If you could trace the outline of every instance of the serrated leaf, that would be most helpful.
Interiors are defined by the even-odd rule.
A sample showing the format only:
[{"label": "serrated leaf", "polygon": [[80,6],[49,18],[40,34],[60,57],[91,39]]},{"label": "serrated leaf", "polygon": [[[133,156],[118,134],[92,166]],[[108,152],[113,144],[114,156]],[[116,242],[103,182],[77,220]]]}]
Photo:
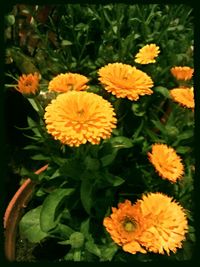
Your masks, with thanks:
[{"label": "serrated leaf", "polygon": [[40,215],[42,206],[38,206],[38,207],[27,212],[22,218],[19,224],[19,229],[20,235],[24,238],[28,239],[28,241],[33,243],[37,243],[44,239],[44,238],[48,236],[48,234],[41,229],[40,224]]},{"label": "serrated leaf", "polygon": [[74,189],[70,188],[66,188],[68,189],[57,189],[47,196],[43,203],[41,212],[40,217],[41,229],[45,232],[47,232],[51,230],[57,226],[59,221],[59,214],[60,216],[61,212],[62,211],[58,212],[61,205],[65,199],[67,197],[74,192]]}]

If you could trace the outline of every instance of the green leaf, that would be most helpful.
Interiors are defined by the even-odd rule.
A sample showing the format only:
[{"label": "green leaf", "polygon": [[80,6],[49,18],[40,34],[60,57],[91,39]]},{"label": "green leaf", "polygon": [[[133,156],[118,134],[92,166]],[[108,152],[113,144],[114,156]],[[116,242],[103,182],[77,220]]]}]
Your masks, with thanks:
[{"label": "green leaf", "polygon": [[114,243],[109,243],[111,244],[106,244],[105,246],[101,248],[101,260],[99,261],[111,261],[114,255],[117,251],[118,250],[118,246]]},{"label": "green leaf", "polygon": [[86,178],[82,180],[80,191],[80,196],[82,204],[87,213],[90,214],[90,212],[92,205],[93,201],[92,200],[93,182],[91,182],[88,178],[87,180]]},{"label": "green leaf", "polygon": [[146,111],[146,108],[140,103],[133,103],[131,108],[135,116],[141,117],[145,115]]},{"label": "green leaf", "polygon": [[105,167],[109,165],[113,162],[116,157],[117,153],[116,151],[112,151],[114,152],[111,154],[109,154],[105,156],[100,159],[103,167]]},{"label": "green leaf", "polygon": [[101,257],[101,251],[95,243],[91,241],[87,241],[85,244],[86,251],[87,249],[88,251],[89,252],[99,257]]},{"label": "green leaf", "polygon": [[[60,236],[61,237],[65,239],[68,239],[74,231],[72,228],[64,224],[58,223],[58,224],[55,229],[54,228],[52,232],[51,230],[51,234],[55,234]],[[62,242],[59,243],[62,244],[67,244],[65,243],[61,243],[66,241],[62,241]]]},{"label": "green leaf", "polygon": [[79,161],[81,160],[73,159],[66,159],[64,164],[63,165],[60,169],[60,173],[63,175],[70,177],[77,180],[80,180],[80,178],[85,169],[84,166],[84,164]]},{"label": "green leaf", "polygon": [[142,129],[144,124],[144,120],[142,120],[139,126],[135,131],[132,137],[133,139],[133,141],[135,141],[136,137],[137,139]]},{"label": "green leaf", "polygon": [[122,136],[117,136],[119,137],[114,137],[110,139],[110,141],[113,147],[116,148],[120,149],[121,148],[129,148],[133,146],[132,140],[126,137]]},{"label": "green leaf", "polygon": [[80,232],[84,234],[85,238],[86,237],[90,234],[89,233],[90,219],[89,218],[87,219],[81,223],[80,230]]},{"label": "green leaf", "polygon": [[27,118],[28,125],[29,125],[36,136],[41,136],[41,134],[38,129],[38,125],[37,122],[35,122],[32,118],[28,117]]},{"label": "green leaf", "polygon": [[20,175],[24,177],[26,177],[36,181],[40,180],[39,179],[38,175],[33,172],[30,171],[23,167],[22,167],[20,171]]},{"label": "green leaf", "polygon": [[191,147],[185,146],[180,146],[176,148],[176,152],[180,154],[190,153],[189,152],[191,151]]},{"label": "green leaf", "polygon": [[42,231],[42,230],[40,227],[40,215],[42,206],[38,206],[38,207],[27,212],[22,218],[19,224],[19,231],[21,236],[28,239],[28,241],[32,242],[33,243],[37,243],[44,239],[44,238],[48,236],[48,234]]},{"label": "green leaf", "polygon": [[76,263],[77,262],[81,261],[81,250],[79,249],[75,249],[74,252],[73,259]]},{"label": "green leaf", "polygon": [[41,146],[32,145],[28,145],[23,148],[25,150],[40,150],[41,148]]},{"label": "green leaf", "polygon": [[39,112],[39,108],[37,106],[35,102],[32,98],[27,98],[30,103],[34,109],[35,109],[37,113]]},{"label": "green leaf", "polygon": [[166,130],[164,126],[160,121],[152,120],[151,120],[155,127],[162,132],[165,132]]},{"label": "green leaf", "polygon": [[154,87],[153,89],[156,93],[160,93],[162,95],[167,98],[170,98],[169,90],[167,88],[160,86],[156,86],[158,87]]},{"label": "green leaf", "polygon": [[194,136],[194,131],[192,130],[188,130],[184,132],[179,134],[178,136],[177,134],[177,139],[173,144],[175,147],[180,141],[185,140],[191,138]]},{"label": "green leaf", "polygon": [[125,182],[125,180],[118,176],[113,175],[109,173],[108,172],[105,176],[105,179],[113,186],[118,186]]},{"label": "green leaf", "polygon": [[99,169],[100,165],[99,160],[96,159],[89,156],[86,156],[84,162],[86,166],[87,171],[88,170],[92,170],[94,171]]},{"label": "green leaf", "polygon": [[60,218],[61,210],[58,214],[59,209],[61,206],[61,205],[65,199],[67,197],[75,190],[71,188],[66,188],[68,189],[58,189],[54,191],[50,194],[47,197],[44,201],[42,207],[40,218],[41,228],[43,231],[47,232],[51,230],[56,227],[59,221],[59,216]]},{"label": "green leaf", "polygon": [[44,161],[42,160],[47,161],[51,158],[42,154],[37,154],[33,156],[32,155],[31,159],[35,160]]},{"label": "green leaf", "polygon": [[61,45],[62,46],[69,46],[73,44],[71,41],[67,40],[62,40]]}]

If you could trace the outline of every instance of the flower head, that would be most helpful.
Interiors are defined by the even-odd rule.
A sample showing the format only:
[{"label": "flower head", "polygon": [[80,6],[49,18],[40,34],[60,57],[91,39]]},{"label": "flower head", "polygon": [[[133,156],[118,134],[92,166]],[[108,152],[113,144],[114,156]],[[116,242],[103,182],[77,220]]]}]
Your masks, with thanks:
[{"label": "flower head", "polygon": [[46,107],[45,118],[47,131],[56,139],[60,140],[64,144],[71,146],[78,146],[87,142],[87,141],[93,144],[99,144],[101,139],[105,139],[110,137],[112,129],[116,127],[116,120],[114,111],[112,105],[108,101],[104,99],[100,96],[93,93],[85,92],[80,92],[73,91],[61,94]]},{"label": "flower head", "polygon": [[31,74],[25,75],[27,74],[22,74],[19,78],[17,87],[16,89],[21,93],[25,95],[33,95],[37,93],[39,88],[39,83],[40,77],[38,73],[33,73],[35,74]]},{"label": "flower head", "polygon": [[135,61],[136,63],[145,64],[154,63],[156,62],[155,58],[157,57],[160,52],[159,47],[154,44],[150,44],[146,45],[140,49],[138,53],[137,53],[135,57]]},{"label": "flower head", "polygon": [[189,88],[184,88],[186,87],[181,88],[175,88],[170,90],[170,95],[173,100],[178,103],[182,106],[186,107],[187,108],[194,109],[195,104],[194,100],[194,96],[193,87]]},{"label": "flower head", "polygon": [[148,251],[161,254],[167,252],[168,256],[171,251],[175,253],[177,249],[182,247],[182,241],[185,240],[185,235],[188,229],[188,223],[186,218],[186,214],[183,208],[176,202],[170,197],[161,193],[150,193],[147,195],[143,195],[142,200],[138,200],[140,207],[142,215],[146,220],[151,221],[150,228],[148,225],[140,238],[141,243]]},{"label": "flower head", "polygon": [[108,92],[110,92],[115,95],[116,95],[117,98],[124,98],[126,97],[131,100],[138,100],[139,96],[148,95],[152,94],[154,92],[150,89],[153,85],[153,82],[151,78],[145,73],[143,71],[139,70],[135,67],[132,67],[131,65],[120,63],[110,63],[102,68],[98,71],[99,77],[100,75],[99,80]]},{"label": "flower head", "polygon": [[111,237],[118,245],[122,246],[123,250],[124,250],[133,254],[138,253],[136,252],[146,253],[145,249],[141,247],[139,240],[141,235],[145,229],[147,223],[142,219],[144,219],[141,215],[140,203],[133,206],[129,200],[124,201],[126,202],[118,204],[118,209],[113,207],[111,216],[104,218],[103,224],[111,236]]},{"label": "flower head", "polygon": [[88,89],[88,86],[86,84],[89,80],[88,78],[83,75],[75,73],[66,73],[64,74],[60,74],[53,78],[49,83],[48,89],[51,91],[54,91],[60,93],[71,91],[73,90],[78,91],[84,90]]},{"label": "flower head", "polygon": [[181,159],[177,154],[175,150],[171,147],[169,147],[165,144],[155,144],[152,146],[152,150],[151,154],[150,151],[148,154],[149,160],[153,165],[160,176],[164,179],[166,179],[173,183],[174,183],[179,179],[181,179],[183,174],[184,174],[184,167],[181,161]]},{"label": "flower head", "polygon": [[187,66],[174,66],[176,67],[172,67],[170,70],[173,76],[178,80],[185,80],[183,81],[189,80],[191,79],[193,75],[194,69]]},{"label": "flower head", "polygon": [[112,238],[118,245],[122,246],[123,250],[133,254],[138,252],[145,253],[148,251],[156,253],[164,254],[166,251],[169,256],[170,251],[176,252],[177,248],[182,248],[182,242],[185,238],[188,227],[186,216],[182,207],[171,198],[161,193],[150,193],[147,195],[143,195],[142,199],[136,200],[138,201],[132,205],[130,201],[126,199],[124,203],[119,203],[118,208],[112,208],[112,214],[104,219],[103,223]]}]

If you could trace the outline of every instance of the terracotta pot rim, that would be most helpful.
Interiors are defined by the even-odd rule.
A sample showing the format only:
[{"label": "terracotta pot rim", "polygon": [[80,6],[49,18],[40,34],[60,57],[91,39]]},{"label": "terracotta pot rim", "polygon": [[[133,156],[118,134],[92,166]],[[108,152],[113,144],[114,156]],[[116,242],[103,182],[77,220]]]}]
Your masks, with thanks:
[{"label": "terracotta pot rim", "polygon": [[[37,183],[33,182],[30,178],[27,178],[19,188],[16,192],[11,200],[8,205],[6,210],[4,214],[3,223],[5,231],[5,254],[6,258],[10,261],[14,261],[15,259],[15,245],[18,222],[20,221],[23,211],[24,208],[26,207],[32,196],[33,190],[36,184]],[[42,167],[35,172],[35,174],[39,174],[44,171],[48,168],[48,164],[46,164],[46,165]]]}]

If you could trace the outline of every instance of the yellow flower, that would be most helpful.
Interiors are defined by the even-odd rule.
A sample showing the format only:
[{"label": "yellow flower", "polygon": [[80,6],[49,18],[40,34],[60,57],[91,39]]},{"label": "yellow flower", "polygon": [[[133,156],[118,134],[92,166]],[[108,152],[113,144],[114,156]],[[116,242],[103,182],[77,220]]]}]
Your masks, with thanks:
[{"label": "yellow flower", "polygon": [[135,57],[135,61],[136,63],[145,64],[154,63],[156,62],[155,58],[157,57],[160,52],[159,47],[154,44],[150,44],[146,45],[140,49],[138,53],[137,53]]},{"label": "yellow flower", "polygon": [[153,82],[151,78],[145,73],[135,67],[132,67],[131,65],[120,63],[110,63],[102,68],[98,71],[99,77],[100,75],[99,80],[108,92],[110,92],[118,98],[124,98],[126,97],[131,100],[138,100],[139,96],[148,95],[152,94],[154,92],[150,89],[153,85]]},{"label": "yellow flower", "polygon": [[170,95],[174,101],[178,103],[182,106],[192,109],[194,109],[195,106],[194,97],[193,87],[189,88],[183,87],[178,87],[180,88],[175,88],[170,90]]},{"label": "yellow flower", "polygon": [[150,226],[146,227],[146,229],[143,233],[140,238],[140,244],[145,247],[148,251],[161,254],[167,253],[169,255],[171,251],[175,253],[177,249],[182,247],[182,241],[185,240],[185,235],[188,229],[188,224],[185,211],[180,205],[171,198],[161,193],[150,193],[147,195],[143,195],[142,200],[138,200],[141,206],[140,207],[142,215],[146,220],[151,221]]},{"label": "yellow flower", "polygon": [[29,75],[23,74],[19,77],[18,84],[16,88],[19,92],[23,94],[28,95],[36,94],[38,92],[39,86],[39,81],[40,77],[38,73],[33,73],[35,74],[27,74]]},{"label": "yellow flower", "polygon": [[169,147],[165,144],[156,144],[152,145],[152,153],[148,152],[149,161],[152,163],[159,175],[160,176],[164,179],[166,179],[173,183],[174,183],[179,179],[181,179],[183,174],[184,174],[184,167],[181,161],[181,159],[177,154],[175,150],[171,147]]},{"label": "yellow flower", "polygon": [[194,69],[187,66],[174,66],[176,67],[172,67],[170,70],[173,76],[178,80],[185,80],[183,81],[189,80],[191,79],[193,75]]},{"label": "yellow flower", "polygon": [[89,80],[88,78],[80,74],[74,73],[67,73],[63,74],[60,74],[53,78],[49,83],[48,89],[51,91],[55,91],[59,93],[67,92],[72,90],[79,91],[88,89],[88,87],[86,84]]},{"label": "yellow flower", "polygon": [[64,144],[71,146],[78,146],[87,142],[87,141],[93,144],[99,144],[101,139],[105,139],[110,137],[113,128],[116,128],[116,120],[114,111],[112,105],[108,101],[104,99],[100,96],[93,93],[86,92],[82,92],[70,91],[70,92],[61,94],[48,105],[45,110],[45,118],[47,131],[56,139],[60,140]]},{"label": "yellow flower", "polygon": [[113,240],[115,242],[122,247],[124,251],[134,254],[138,252],[145,253],[149,251],[156,253],[164,254],[166,251],[169,256],[170,251],[176,252],[177,248],[182,248],[182,242],[185,238],[185,235],[188,229],[186,215],[182,207],[171,198],[161,193],[150,193],[147,195],[143,195],[133,206],[130,201],[126,199],[124,203],[119,203],[118,208],[112,208],[112,214],[108,217],[104,218],[103,224]]}]

